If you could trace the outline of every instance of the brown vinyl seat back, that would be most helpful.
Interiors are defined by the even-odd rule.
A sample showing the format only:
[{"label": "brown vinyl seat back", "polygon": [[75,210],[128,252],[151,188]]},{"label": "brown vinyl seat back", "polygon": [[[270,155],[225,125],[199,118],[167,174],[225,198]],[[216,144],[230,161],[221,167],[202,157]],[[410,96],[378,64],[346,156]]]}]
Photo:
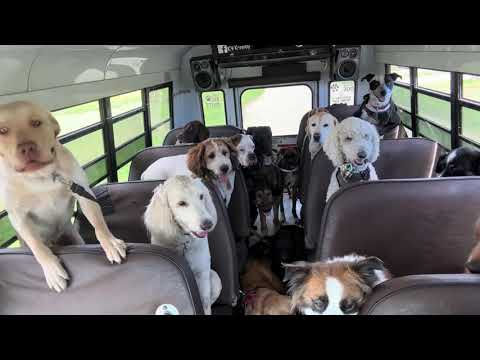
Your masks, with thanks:
[{"label": "brown vinyl seat back", "polygon": [[[115,236],[129,243],[150,243],[150,239],[143,221],[143,216],[153,194],[153,190],[164,181],[137,181],[124,183],[113,183],[95,186],[93,190],[102,209],[107,225]],[[216,227],[208,236],[212,262],[212,267],[218,274],[222,282],[223,289],[216,304],[231,305],[235,302],[238,292],[238,276],[236,252],[234,238],[226,209],[216,188],[210,184],[206,183],[211,193],[217,212],[218,221]],[[80,234],[87,244],[97,244],[94,229],[79,209],[76,221]]]},{"label": "brown vinyl seat back", "polygon": [[[389,179],[431,178],[436,176],[435,171],[435,166],[439,156],[441,153],[441,149],[436,142],[427,139],[419,138],[404,138],[406,139],[384,140],[380,140],[380,154],[374,166],[380,180]],[[309,238],[309,234],[316,237],[320,230],[320,222],[326,203],[326,195],[332,172],[334,170],[333,165],[324,152],[320,151],[312,161],[310,178],[306,196],[304,215],[305,217],[304,222],[306,230],[307,242],[311,247],[315,242],[314,238]],[[313,220],[309,222],[308,217],[312,214]]]},{"label": "brown vinyl seat back", "polygon": [[[211,138],[216,137],[230,137],[242,133],[241,129],[234,126],[228,125],[222,126],[216,126],[208,127],[209,133]],[[164,139],[163,145],[175,145],[176,143],[178,134],[183,130],[183,127],[179,127],[171,130],[168,132]]]},{"label": "brown vinyl seat back", "polygon": [[326,207],[323,216],[321,230],[315,234],[310,234],[317,244],[315,259],[324,259],[334,256],[342,256],[353,252],[378,257],[383,260],[387,268],[396,276],[423,274],[451,274],[464,272],[464,264],[475,243],[473,226],[480,214],[480,197],[475,196],[480,186],[480,177],[387,180],[359,183],[345,187],[333,194]]},{"label": "brown vinyl seat back", "polygon": [[480,276],[471,274],[440,274],[438,275],[418,275],[395,278],[377,286],[368,297],[366,303],[361,307],[360,315],[480,315]]},{"label": "brown vinyl seat back", "polygon": [[203,314],[201,302],[194,276],[186,261],[169,250],[153,245],[128,244],[128,260],[120,265],[111,265],[106,258],[103,249],[98,245],[67,246],[54,251],[60,258],[70,276],[68,288],[61,295],[49,289],[40,266],[30,251],[23,249],[0,249],[0,315],[154,315],[158,306],[165,304],[173,305],[181,315],[192,315]]}]

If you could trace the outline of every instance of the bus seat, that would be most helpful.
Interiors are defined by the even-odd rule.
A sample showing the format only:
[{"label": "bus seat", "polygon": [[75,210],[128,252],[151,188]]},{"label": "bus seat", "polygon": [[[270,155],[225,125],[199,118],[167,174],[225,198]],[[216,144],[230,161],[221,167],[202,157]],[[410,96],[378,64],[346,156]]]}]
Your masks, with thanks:
[{"label": "bus seat", "polygon": [[439,274],[437,275],[417,275],[394,278],[377,286],[367,299],[360,312],[361,315],[480,315],[480,303],[478,299],[480,295],[480,276],[471,274]]},{"label": "bus seat", "polygon": [[[151,243],[146,228],[143,222],[143,215],[151,199],[154,188],[164,181],[137,181],[124,183],[113,183],[95,186],[93,190],[98,200],[108,226],[115,236],[129,243]],[[239,286],[236,254],[234,238],[228,219],[228,215],[218,192],[212,185],[206,184],[212,192],[212,198],[217,211],[218,221],[216,227],[209,235],[209,239],[212,262],[212,267],[219,275],[222,281],[223,289],[216,304],[231,306],[236,300]],[[75,224],[79,229],[81,235],[87,244],[97,244],[94,230],[79,208]]]},{"label": "bus seat", "polygon": [[[237,253],[240,269],[242,269],[246,261],[246,241],[250,234],[250,213],[248,192],[243,174],[241,170],[237,168],[235,179],[234,187],[230,203],[228,209],[229,219],[237,244]],[[155,161],[163,157],[178,155],[187,153],[190,148],[195,145],[188,144],[186,145],[155,147],[145,149],[136,154],[132,161],[130,169],[129,181],[139,180],[142,173]]]},{"label": "bus seat", "polygon": [[0,314],[15,315],[154,315],[157,308],[164,304],[173,305],[181,315],[189,315],[204,314],[194,276],[186,261],[169,250],[156,246],[141,244],[128,244],[128,260],[120,265],[110,265],[105,257],[103,249],[98,245],[67,246],[54,251],[60,258],[70,275],[69,286],[65,292],[58,294],[48,288],[41,269],[31,252],[25,249],[0,249],[0,285],[1,289],[0,304]]},{"label": "bus seat", "polygon": [[464,272],[464,263],[476,242],[473,234],[474,224],[479,215],[480,197],[471,195],[477,193],[480,186],[480,177],[387,180],[359,183],[344,188],[335,193],[327,204],[323,215],[321,228],[315,233],[311,230],[309,234],[317,245],[315,259],[324,259],[334,256],[340,256],[354,252],[377,257],[383,260],[395,277],[422,274],[451,274]]},{"label": "bus seat", "polygon": [[[441,153],[441,149],[436,142],[427,139],[419,138],[404,138],[406,139],[386,140],[380,140],[380,156],[374,164],[377,173],[380,179],[394,179],[427,178],[435,177],[435,165]],[[304,204],[303,220],[307,238],[306,245],[311,248],[315,243],[309,234],[317,234],[320,228],[320,221],[309,222],[308,218],[311,214],[317,219],[321,219],[325,205],[326,194],[333,169],[333,165],[322,150],[316,155],[311,164],[310,176],[301,182],[305,188],[303,190],[305,199]],[[315,184],[315,186],[309,186],[309,184]]]},{"label": "bus seat", "polygon": [[[207,127],[210,133],[210,137],[230,137],[243,132],[241,129],[234,126],[228,125],[223,126],[217,126]],[[169,131],[164,139],[163,145],[175,145],[176,143],[178,134],[182,131],[183,127],[179,127],[181,128],[176,128]]]}]

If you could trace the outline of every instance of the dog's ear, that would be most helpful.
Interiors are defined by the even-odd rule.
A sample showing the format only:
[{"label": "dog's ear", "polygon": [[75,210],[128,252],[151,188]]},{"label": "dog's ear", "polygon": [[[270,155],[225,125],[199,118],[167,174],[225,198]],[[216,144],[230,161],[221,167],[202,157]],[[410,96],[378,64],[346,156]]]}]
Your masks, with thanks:
[{"label": "dog's ear", "polygon": [[378,158],[380,150],[380,137],[377,128],[372,124],[368,123],[371,129],[373,145],[372,153],[370,159],[369,158],[370,163],[374,163]]},{"label": "dog's ear", "polygon": [[366,82],[370,82],[375,76],[376,75],[370,73],[368,74],[361,79],[361,81],[366,80],[368,81]]},{"label": "dog's ear", "polygon": [[54,132],[55,137],[57,137],[61,131],[60,126],[58,122],[55,118],[50,112],[49,115],[49,119],[52,125]]},{"label": "dog's ear", "polygon": [[231,157],[232,156],[237,156],[237,151],[236,147],[232,142],[230,138],[224,138],[223,140],[228,149],[229,149]]},{"label": "dog's ear", "polygon": [[339,126],[337,126],[332,129],[329,136],[326,139],[323,145],[323,149],[328,158],[330,159],[334,166],[334,167],[339,166],[343,163],[343,155],[342,150],[340,147],[340,139],[339,132],[340,134]]},{"label": "dog's ear", "polygon": [[205,151],[206,147],[205,142],[201,142],[189,150],[187,154],[187,166],[190,171],[198,177],[205,178],[207,174],[206,168]]},{"label": "dog's ear", "polygon": [[241,134],[237,134],[229,138],[230,142],[236,147],[241,142],[242,138],[243,135]]},{"label": "dog's ear", "polygon": [[168,195],[166,189],[165,183],[159,185],[154,189],[152,197],[144,215],[144,222],[149,233],[159,233],[169,238],[176,237],[177,227],[175,223],[171,209],[168,203]]},{"label": "dog's ear", "polygon": [[283,281],[287,283],[288,290],[288,294],[290,295],[296,292],[296,291],[303,283],[305,279],[310,273],[312,268],[312,264],[304,261],[300,261],[289,264],[281,263],[285,270],[285,273]]},{"label": "dog's ear", "polygon": [[445,170],[446,166],[446,161],[449,154],[450,153],[443,153],[439,158],[436,165],[436,173],[441,173]]},{"label": "dog's ear", "polygon": [[391,73],[387,75],[394,81],[398,80],[396,79],[398,78],[403,79],[402,76],[396,73]]},{"label": "dog's ear", "polygon": [[[384,276],[390,273],[388,271],[385,267],[383,261],[376,257],[371,256],[361,260],[355,261],[351,266],[350,264],[350,269],[353,271],[371,288],[375,286],[380,282],[385,281],[387,276]],[[378,276],[378,272],[385,274],[382,276]]]}]

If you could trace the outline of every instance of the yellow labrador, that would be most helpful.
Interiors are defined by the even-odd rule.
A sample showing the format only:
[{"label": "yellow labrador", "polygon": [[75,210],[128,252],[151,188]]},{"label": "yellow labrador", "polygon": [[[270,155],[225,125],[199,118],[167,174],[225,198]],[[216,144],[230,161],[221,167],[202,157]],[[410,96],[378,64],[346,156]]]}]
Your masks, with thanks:
[{"label": "yellow labrador", "polygon": [[110,263],[120,263],[126,256],[126,247],[124,242],[114,237],[107,227],[100,208],[96,202],[73,193],[65,182],[72,181],[81,186],[93,196],[85,173],[70,151],[60,144],[57,138],[60,131],[59,124],[49,111],[35,104],[21,101],[0,106],[0,197],[4,202],[11,222],[23,244],[28,246],[43,270],[48,286],[58,292],[65,290],[69,276],[49,247],[55,245],[80,244],[84,241],[71,223],[72,209],[76,198],[85,215],[94,228],[96,236],[104,250]]}]

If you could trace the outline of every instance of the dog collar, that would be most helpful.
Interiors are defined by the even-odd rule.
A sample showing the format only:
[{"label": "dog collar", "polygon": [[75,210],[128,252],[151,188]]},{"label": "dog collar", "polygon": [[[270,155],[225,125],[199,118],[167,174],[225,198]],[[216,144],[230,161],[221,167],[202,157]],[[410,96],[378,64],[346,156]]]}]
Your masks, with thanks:
[{"label": "dog collar", "polygon": [[340,166],[338,171],[336,175],[337,181],[340,187],[341,187],[349,183],[352,183],[360,181],[368,181],[370,178],[370,170],[368,166],[363,170],[359,171],[352,163],[347,163]]},{"label": "dog collar", "polygon": [[85,189],[85,188],[78,184],[72,181],[65,178],[57,172],[53,172],[52,174],[52,178],[53,182],[57,181],[69,187],[73,194],[74,193],[78,195],[88,199],[95,202],[98,202],[96,198]]}]

